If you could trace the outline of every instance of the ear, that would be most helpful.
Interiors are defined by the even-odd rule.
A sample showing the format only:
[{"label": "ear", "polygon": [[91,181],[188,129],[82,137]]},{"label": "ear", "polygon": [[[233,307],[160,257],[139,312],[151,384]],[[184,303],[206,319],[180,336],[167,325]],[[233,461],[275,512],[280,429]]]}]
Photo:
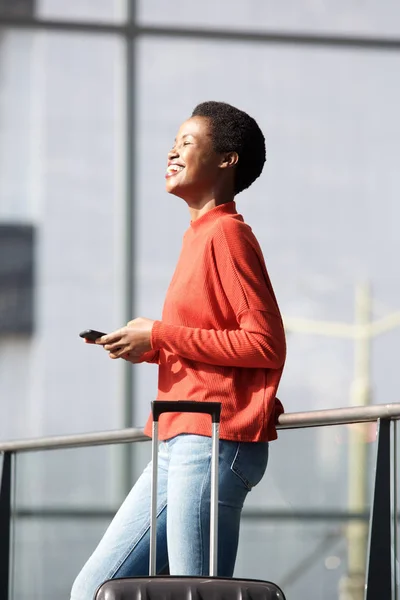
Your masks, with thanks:
[{"label": "ear", "polygon": [[231,152],[227,153],[224,153],[221,157],[221,161],[219,167],[222,168],[230,168],[234,167],[238,163],[239,157],[239,156],[237,152]]}]

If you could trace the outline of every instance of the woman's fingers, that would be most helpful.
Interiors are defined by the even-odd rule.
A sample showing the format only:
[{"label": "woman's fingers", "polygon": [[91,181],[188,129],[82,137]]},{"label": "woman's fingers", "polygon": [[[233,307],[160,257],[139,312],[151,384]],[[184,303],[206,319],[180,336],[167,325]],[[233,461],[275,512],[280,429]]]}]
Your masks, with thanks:
[{"label": "woman's fingers", "polygon": [[110,358],[114,359],[119,358],[125,358],[125,359],[133,361],[135,358],[135,353],[129,352],[126,348],[122,347],[118,348],[117,348],[109,353]]},{"label": "woman's fingers", "polygon": [[114,343],[104,345],[104,349],[109,352],[115,353],[115,352],[125,348],[124,353],[129,352],[129,348],[126,348],[126,344],[123,339],[122,339]]},{"label": "woman's fingers", "polygon": [[116,330],[116,331],[101,337],[97,339],[95,343],[103,346],[115,343],[121,339],[123,335],[123,330],[126,328],[121,328],[123,329]]},{"label": "woman's fingers", "polygon": [[135,362],[143,354],[151,349],[151,330],[153,322],[148,319],[138,318],[129,322],[128,325],[114,332],[103,336],[96,341],[96,344],[101,345],[109,354],[111,359],[122,358],[129,354],[128,360]]}]

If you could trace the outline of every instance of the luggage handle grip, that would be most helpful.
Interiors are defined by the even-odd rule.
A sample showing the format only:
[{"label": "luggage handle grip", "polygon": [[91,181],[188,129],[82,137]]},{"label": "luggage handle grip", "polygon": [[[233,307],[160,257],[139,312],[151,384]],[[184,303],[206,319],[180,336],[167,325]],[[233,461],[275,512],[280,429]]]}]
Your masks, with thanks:
[{"label": "luggage handle grip", "polygon": [[153,421],[158,422],[159,418],[162,413],[169,412],[201,413],[210,415],[213,423],[220,423],[221,403],[219,402],[210,402],[188,401],[184,400],[176,401],[164,401],[158,400],[151,402]]}]

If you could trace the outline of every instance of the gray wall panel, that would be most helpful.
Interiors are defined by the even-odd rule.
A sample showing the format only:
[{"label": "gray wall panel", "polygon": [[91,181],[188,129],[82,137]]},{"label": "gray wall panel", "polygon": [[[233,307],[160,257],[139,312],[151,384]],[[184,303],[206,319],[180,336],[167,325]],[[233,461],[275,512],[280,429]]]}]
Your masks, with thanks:
[{"label": "gray wall panel", "polygon": [[358,1],[338,0],[331,2],[320,0],[287,0],[283,2],[276,2],[272,0],[204,0],[200,2],[188,2],[184,0],[177,0],[172,5],[162,0],[139,0],[138,15],[140,22],[147,24],[227,29],[252,30],[260,31],[269,30],[301,32],[394,36],[400,35],[400,6],[396,0],[380,0]]},{"label": "gray wall panel", "polygon": [[41,18],[51,18],[63,20],[85,20],[99,22],[122,22],[126,15],[126,6],[127,0],[68,0],[68,2],[61,2],[58,0],[37,0],[37,16]]}]

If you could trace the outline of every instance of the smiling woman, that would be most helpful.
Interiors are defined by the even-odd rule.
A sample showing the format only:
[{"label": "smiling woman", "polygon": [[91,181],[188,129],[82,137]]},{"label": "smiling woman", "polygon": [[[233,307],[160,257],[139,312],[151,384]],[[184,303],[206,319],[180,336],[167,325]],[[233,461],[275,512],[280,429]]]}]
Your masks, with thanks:
[{"label": "smiling woman", "polygon": [[[182,124],[168,156],[166,175],[166,191],[183,199],[189,208],[190,226],[184,235],[181,253],[166,296],[161,320],[136,318],[120,329],[97,340],[113,359],[123,358],[133,363],[151,362],[158,364],[158,400],[220,401],[222,405],[220,432],[219,523],[218,576],[232,577],[236,558],[241,510],[248,492],[263,476],[268,460],[268,443],[277,437],[275,423],[283,408],[276,396],[285,360],[286,347],[282,320],[260,247],[251,229],[237,212],[234,198],[261,174],[265,160],[265,138],[254,119],[239,109],[221,102],[206,102],[197,106],[191,117]],[[157,536],[157,570],[161,571],[169,564],[170,573],[176,575],[204,575],[208,573],[209,533],[209,472],[211,452],[210,428],[207,416],[180,412],[165,414],[159,425],[160,438],[164,441],[160,447]],[[119,510],[99,545],[78,576],[72,588],[72,600],[91,600],[96,589],[105,579],[148,574],[151,469],[149,464]],[[144,431],[151,436],[150,417]]]},{"label": "smiling woman", "polygon": [[[190,206],[202,204],[201,200],[212,185],[217,194],[223,192],[233,197],[232,181],[233,183],[232,173],[225,171],[237,165],[238,155],[235,151],[226,152],[223,156],[215,152],[212,137],[211,123],[208,118],[194,116],[182,124],[168,157],[168,165],[166,175],[166,187],[167,191],[184,199]],[[217,184],[218,190],[214,188]]]}]

